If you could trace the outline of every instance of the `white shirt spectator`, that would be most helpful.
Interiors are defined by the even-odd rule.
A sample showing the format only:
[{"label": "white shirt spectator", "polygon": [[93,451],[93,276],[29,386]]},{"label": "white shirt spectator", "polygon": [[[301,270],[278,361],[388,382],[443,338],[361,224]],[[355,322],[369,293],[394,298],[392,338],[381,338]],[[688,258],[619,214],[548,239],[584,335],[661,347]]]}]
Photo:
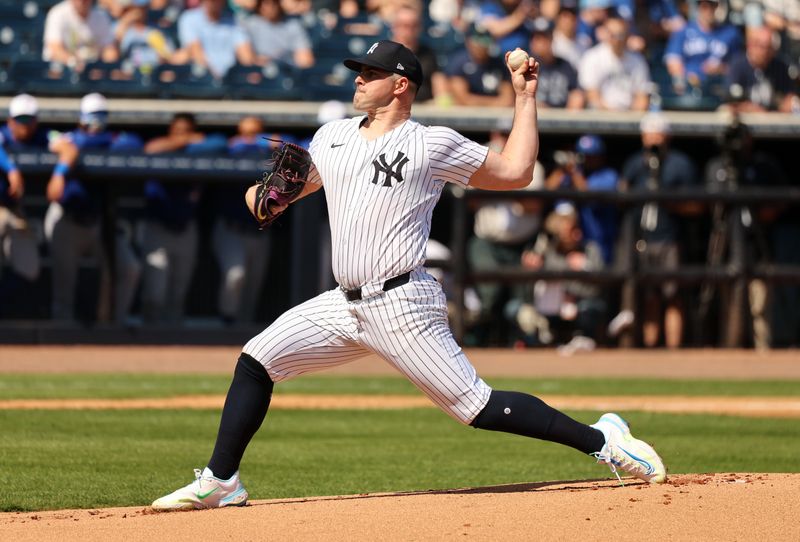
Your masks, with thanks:
[{"label": "white shirt spectator", "polygon": [[[476,212],[474,229],[476,236],[489,241],[505,244],[518,244],[530,240],[539,229],[541,218],[540,213],[529,213],[520,201],[496,200],[482,205]],[[544,186],[545,175],[543,166],[537,161],[535,165],[531,183],[524,190],[541,190]]]},{"label": "white shirt spectator", "polygon": [[575,40],[571,40],[566,36],[554,31],[552,49],[555,56],[562,58],[570,63],[577,71],[580,65],[580,61],[586,49]]},{"label": "white shirt spectator", "polygon": [[616,56],[609,45],[601,43],[587,51],[582,58],[578,72],[580,86],[586,90],[598,90],[606,107],[615,110],[626,110],[630,108],[637,93],[648,93],[650,86],[650,78],[649,69],[643,56],[639,53],[628,51],[624,52],[622,58]]},{"label": "white shirt spectator", "polygon": [[76,10],[71,0],[63,0],[48,12],[45,23],[43,59],[48,61],[52,59],[47,43],[59,43],[70,53],[74,55],[83,62],[89,62],[99,59],[103,49],[114,42],[111,20],[106,13],[98,8],[92,8],[87,18],[82,18]]}]

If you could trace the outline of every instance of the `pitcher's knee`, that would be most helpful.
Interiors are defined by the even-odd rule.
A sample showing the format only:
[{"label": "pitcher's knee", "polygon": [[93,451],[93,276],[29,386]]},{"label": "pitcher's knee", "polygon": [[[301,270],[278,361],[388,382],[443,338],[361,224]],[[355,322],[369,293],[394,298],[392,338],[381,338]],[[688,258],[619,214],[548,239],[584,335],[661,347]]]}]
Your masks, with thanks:
[{"label": "pitcher's knee", "polygon": [[488,402],[492,391],[490,387],[481,381],[481,385],[477,385],[462,393],[455,396],[451,396],[446,399],[428,395],[444,412],[463,425],[470,425],[473,421],[483,410]]}]

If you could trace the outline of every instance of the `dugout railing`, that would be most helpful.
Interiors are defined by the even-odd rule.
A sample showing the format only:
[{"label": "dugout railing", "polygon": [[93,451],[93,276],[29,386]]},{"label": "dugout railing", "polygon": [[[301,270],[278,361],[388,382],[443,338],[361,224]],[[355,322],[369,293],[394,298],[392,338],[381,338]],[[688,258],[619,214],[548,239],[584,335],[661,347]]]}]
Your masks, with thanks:
[{"label": "dugout railing", "polygon": [[[428,265],[446,267],[452,273],[454,305],[458,308],[451,317],[451,326],[458,341],[463,340],[466,328],[465,323],[464,293],[467,286],[482,282],[516,283],[543,280],[572,280],[618,287],[620,291],[620,308],[636,311],[638,293],[642,284],[675,281],[684,285],[730,285],[729,309],[721,318],[719,347],[743,347],[748,282],[757,279],[769,284],[784,283],[800,284],[800,265],[791,265],[751,261],[748,254],[746,226],[741,219],[742,209],[778,205],[795,209],[800,203],[800,188],[740,189],[734,191],[714,192],[701,189],[691,189],[669,192],[623,192],[556,190],[494,192],[456,188],[451,191],[456,201],[453,210],[451,247],[451,261],[428,262]],[[499,268],[491,271],[472,271],[467,264],[467,244],[470,233],[469,224],[470,201],[537,199],[546,202],[569,200],[578,205],[582,202],[603,203],[619,207],[622,216],[615,263],[610,268],[594,271],[566,271],[532,270],[519,266]],[[637,265],[636,244],[638,237],[638,210],[644,203],[695,202],[710,206],[723,205],[725,212],[727,247],[717,264],[681,264],[675,269],[642,268]],[[621,338],[620,346],[635,346],[633,334],[628,330]]]},{"label": "dugout railing", "polygon": [[[454,303],[458,309],[450,317],[456,339],[462,340],[465,332],[464,291],[467,286],[481,282],[515,283],[542,280],[576,280],[619,288],[621,292],[621,308],[636,309],[637,293],[643,284],[673,280],[685,285],[712,284],[729,284],[734,297],[730,304],[740,310],[728,312],[719,343],[729,347],[742,346],[744,320],[746,289],[747,282],[757,278],[768,283],[800,283],[800,266],[749,261],[745,227],[738,218],[742,209],[776,205],[797,208],[800,203],[800,188],[740,189],[734,191],[714,192],[699,189],[670,192],[621,192],[556,190],[495,192],[454,188],[448,192],[452,200],[450,245],[452,256],[450,262],[430,261],[427,265],[445,267],[452,272]],[[602,203],[617,206],[622,217],[620,227],[619,254],[614,266],[603,270],[558,272],[525,269],[520,266],[487,271],[470,271],[466,256],[472,202],[511,199],[537,199],[549,204],[557,200],[569,200],[579,205],[583,202]],[[683,264],[676,270],[642,269],[636,265],[635,245],[638,225],[637,209],[646,202],[669,203],[694,201],[709,206],[724,205],[728,222],[728,248],[719,264]],[[81,156],[79,171],[82,178],[90,181],[106,180],[102,184],[105,202],[102,219],[107,233],[116,222],[118,197],[121,188],[146,178],[154,177],[167,182],[226,182],[256,181],[265,161],[256,157],[235,158],[212,156],[160,155],[142,155],[87,152]],[[14,157],[24,174],[46,178],[52,170],[55,158],[51,153],[16,153]],[[289,277],[302,276],[304,262],[293,257]],[[113,255],[115,236],[105,235],[106,250]],[[325,220],[319,213],[305,213],[301,221]],[[634,346],[631,334],[622,337],[622,346]]]}]

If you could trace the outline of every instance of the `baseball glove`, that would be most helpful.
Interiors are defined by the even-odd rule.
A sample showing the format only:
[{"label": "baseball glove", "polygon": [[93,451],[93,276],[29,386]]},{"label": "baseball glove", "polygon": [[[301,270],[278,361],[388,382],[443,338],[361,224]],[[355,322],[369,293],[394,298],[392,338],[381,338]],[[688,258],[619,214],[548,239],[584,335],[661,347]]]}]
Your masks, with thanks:
[{"label": "baseball glove", "polygon": [[261,230],[271,224],[300,193],[304,188],[312,163],[311,156],[308,151],[294,144],[283,142],[278,150],[273,154],[272,167],[267,169],[258,184],[254,204],[253,213]]}]

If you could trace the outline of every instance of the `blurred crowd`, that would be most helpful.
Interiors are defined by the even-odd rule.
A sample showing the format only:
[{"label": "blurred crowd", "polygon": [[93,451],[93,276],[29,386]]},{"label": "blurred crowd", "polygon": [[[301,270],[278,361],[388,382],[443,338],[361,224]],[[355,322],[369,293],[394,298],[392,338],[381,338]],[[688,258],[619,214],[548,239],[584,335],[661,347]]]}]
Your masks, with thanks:
[{"label": "blurred crowd", "polygon": [[191,97],[227,96],[244,98],[343,99],[352,89],[351,78],[340,67],[341,58],[363,53],[376,39],[393,38],[419,54],[427,79],[418,100],[441,104],[511,106],[512,93],[502,60],[504,52],[520,46],[541,60],[540,106],[572,109],[645,110],[653,106],[665,109],[713,109],[722,106],[748,111],[800,112],[797,94],[800,57],[800,3],[795,0],[431,0],[99,0],[63,0],[59,2],[0,1],[4,29],[0,29],[0,67],[4,64],[12,80],[42,80],[51,84],[19,89],[42,94],[75,92],[81,83],[108,95],[121,94]]},{"label": "blurred crowd", "polygon": [[[728,333],[744,337],[759,349],[800,344],[800,287],[751,279],[743,291],[731,292],[728,284],[704,283],[700,289],[673,279],[644,284],[632,303],[619,288],[558,276],[569,271],[677,271],[685,262],[722,266],[733,256],[735,231],[743,232],[746,264],[800,264],[800,220],[795,206],[774,203],[744,207],[740,210],[694,202],[647,203],[625,214],[612,203],[569,199],[569,192],[672,192],[690,188],[711,191],[796,187],[775,157],[755,147],[748,127],[736,123],[719,138],[718,152],[701,163],[673,144],[671,126],[665,113],[649,112],[642,116],[638,149],[623,158],[609,151],[603,137],[587,133],[565,145],[544,145],[527,190],[554,191],[555,198],[471,200],[472,231],[467,243],[466,262],[474,272],[513,268],[551,272],[551,278],[525,283],[479,283],[466,291],[467,344],[527,347],[542,345],[558,346],[563,354],[614,344],[633,328],[640,332],[636,345],[682,347],[686,330],[718,320],[720,328],[701,340],[704,344]],[[86,320],[131,325],[181,325],[185,320],[188,292],[193,278],[210,263],[197,258],[203,246],[218,271],[215,315],[224,324],[257,322],[265,279],[271,268],[272,230],[259,231],[242,201],[248,182],[229,181],[214,184],[147,178],[130,185],[143,205],[127,211],[122,205],[112,232],[103,230],[108,180],[88,177],[80,166],[81,153],[101,151],[154,155],[268,156],[279,139],[307,146],[309,133],[299,137],[265,125],[258,116],[243,116],[234,134],[211,133],[199,128],[192,113],[176,113],[163,134],[146,137],[108,127],[109,104],[105,96],[92,92],[81,98],[79,115],[73,128],[61,132],[38,124],[38,99],[26,93],[13,97],[0,136],[0,316],[14,316],[13,296],[23,282],[40,285],[41,255],[49,259],[50,307],[45,316],[60,322]],[[13,156],[20,151],[52,152],[58,157],[41,194],[26,192],[26,178]],[[85,306],[86,278],[79,272],[89,260],[99,272],[90,287],[97,302],[90,315],[78,315],[79,304]],[[429,260],[450,260],[449,239],[435,234],[427,251]],[[500,120],[484,144],[501,151],[510,131],[510,120]],[[320,124],[346,116],[342,102],[324,102],[317,119]],[[46,211],[30,213],[31,197],[46,200]],[[329,257],[329,236],[320,233],[319,249]],[[452,295],[449,273],[439,270],[437,276]],[[322,258],[319,272],[329,274],[330,262]]]},{"label": "blurred crowd", "polygon": [[[799,288],[794,284],[766,283],[761,280],[746,280],[744,284],[680,281],[683,266],[717,267],[737,265],[747,269],[766,264],[800,264],[800,221],[795,207],[778,202],[736,208],[689,199],[666,202],[650,202],[627,210],[615,204],[589,200],[570,201],[566,195],[547,204],[540,199],[473,200],[474,230],[467,247],[467,261],[473,271],[497,271],[508,267],[550,272],[550,278],[520,283],[478,283],[465,297],[469,330],[467,342],[524,347],[542,345],[558,346],[563,355],[618,343],[622,336],[634,332],[632,344],[676,348],[687,345],[686,336],[695,344],[714,343],[731,346],[742,340],[758,349],[799,344],[800,334]],[[718,138],[717,149],[700,162],[673,143],[672,129],[666,114],[651,111],[641,117],[639,149],[623,157],[610,153],[602,136],[584,133],[570,146],[540,153],[528,190],[587,192],[679,193],[694,190],[722,193],[743,190],[786,190],[797,185],[775,156],[755,146],[751,129],[737,121]],[[645,275],[649,272],[673,274],[663,279],[642,282],[632,291],[613,283],[591,282],[559,277],[562,273],[606,270]],[[488,145],[502,148],[510,127],[501,125],[491,135]]]}]

